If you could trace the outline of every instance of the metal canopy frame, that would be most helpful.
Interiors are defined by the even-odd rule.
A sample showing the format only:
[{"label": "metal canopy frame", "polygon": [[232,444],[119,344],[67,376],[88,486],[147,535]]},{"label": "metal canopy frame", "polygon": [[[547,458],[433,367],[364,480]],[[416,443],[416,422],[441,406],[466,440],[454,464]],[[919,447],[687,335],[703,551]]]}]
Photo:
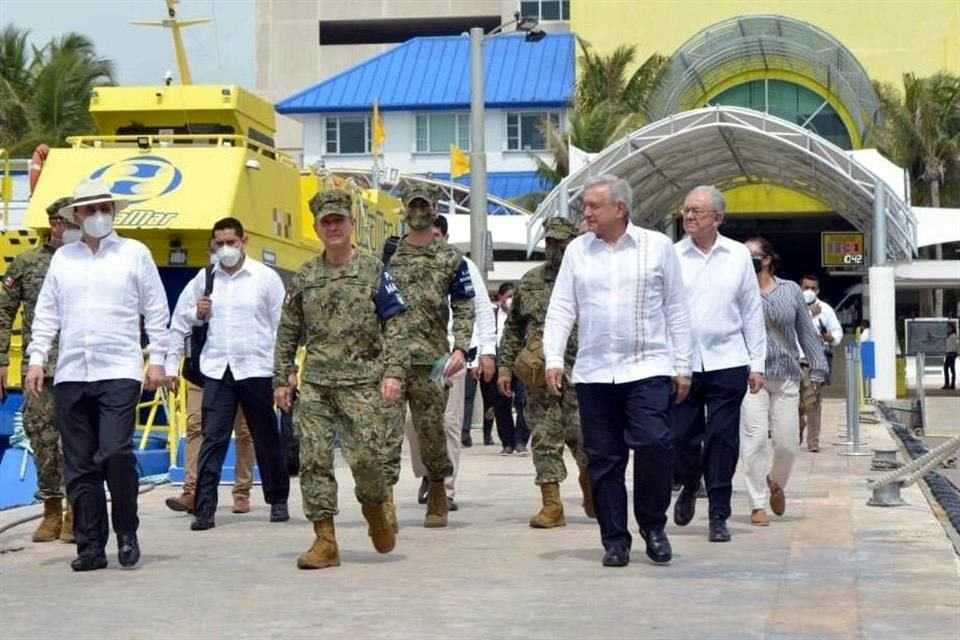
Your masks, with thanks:
[{"label": "metal canopy frame", "polygon": [[579,220],[583,185],[589,177],[611,173],[627,180],[633,188],[632,219],[636,225],[662,230],[668,228],[688,191],[699,184],[712,184],[723,190],[747,184],[768,184],[786,187],[825,202],[860,231],[871,231],[875,188],[881,189],[887,231],[886,250],[893,259],[910,259],[915,255],[917,222],[909,206],[885,182],[838,147],[810,131],[774,116],[745,108],[716,106],[677,114],[644,127],[605,149],[576,173],[565,178],[543,201],[528,224],[528,252],[542,237],[542,219],[558,215]]},{"label": "metal canopy frame", "polygon": [[[379,179],[379,188],[397,196],[404,185],[412,183],[432,185],[442,190],[443,198],[438,202],[440,213],[457,214],[470,214],[470,185],[462,184],[418,175],[393,172],[387,172]],[[353,181],[357,186],[368,189],[374,188],[371,169],[334,168],[323,168],[316,173],[321,176],[334,175]],[[533,213],[507,200],[488,194],[487,199],[488,215],[522,215],[529,216]]]},{"label": "metal canopy frame", "polygon": [[751,72],[776,70],[793,72],[817,82],[840,100],[854,121],[859,136],[862,141],[878,117],[880,106],[869,76],[851,52],[836,39],[812,24],[781,15],[753,15],[736,17],[716,23],[700,31],[681,46],[673,55],[659,78],[650,98],[648,109],[653,121],[696,106],[704,94],[732,76]]}]

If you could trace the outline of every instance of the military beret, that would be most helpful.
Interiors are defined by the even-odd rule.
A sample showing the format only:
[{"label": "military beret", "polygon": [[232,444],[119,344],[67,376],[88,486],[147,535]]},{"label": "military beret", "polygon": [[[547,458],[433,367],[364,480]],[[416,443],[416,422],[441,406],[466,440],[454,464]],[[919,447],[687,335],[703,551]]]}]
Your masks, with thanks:
[{"label": "military beret", "polygon": [[49,218],[59,217],[63,217],[66,213],[65,209],[71,206],[73,198],[66,196],[57,199],[46,208],[46,212]]},{"label": "military beret", "polygon": [[405,207],[409,207],[412,201],[418,199],[423,199],[435,208],[442,194],[439,187],[425,183],[408,183],[401,189],[401,198]]},{"label": "military beret", "polygon": [[316,193],[309,202],[309,207],[315,218],[319,219],[327,215],[333,214],[353,218],[353,199],[351,194],[346,191],[338,189],[333,189]]},{"label": "military beret", "polygon": [[576,226],[573,222],[565,218],[556,216],[549,218],[543,223],[544,237],[550,239],[563,240],[575,237],[579,234]]}]

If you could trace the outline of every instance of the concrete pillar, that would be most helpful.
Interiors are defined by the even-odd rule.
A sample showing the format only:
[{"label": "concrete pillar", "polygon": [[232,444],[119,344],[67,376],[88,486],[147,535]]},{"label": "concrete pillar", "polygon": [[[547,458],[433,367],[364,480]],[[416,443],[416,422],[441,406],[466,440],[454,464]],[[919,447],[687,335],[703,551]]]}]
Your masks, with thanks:
[{"label": "concrete pillar", "polygon": [[874,266],[869,269],[869,313],[871,324],[871,334],[875,347],[876,377],[872,384],[872,394],[874,399],[887,401],[896,399],[896,327],[895,304],[895,270],[892,266]]}]

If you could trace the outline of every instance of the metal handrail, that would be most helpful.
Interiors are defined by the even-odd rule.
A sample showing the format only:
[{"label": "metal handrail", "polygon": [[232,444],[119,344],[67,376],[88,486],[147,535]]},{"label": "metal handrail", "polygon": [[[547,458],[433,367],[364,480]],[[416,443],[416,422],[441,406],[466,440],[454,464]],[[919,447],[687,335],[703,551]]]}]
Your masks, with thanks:
[{"label": "metal handrail", "polygon": [[136,134],[114,135],[85,135],[68,137],[65,141],[74,148],[99,148],[105,144],[114,145],[145,144],[149,147],[157,146],[162,147],[167,143],[209,141],[214,141],[206,146],[215,147],[245,147],[264,156],[272,153],[276,160],[292,167],[299,168],[290,156],[276,148],[245,136],[237,134],[228,134],[213,133],[209,134]]}]

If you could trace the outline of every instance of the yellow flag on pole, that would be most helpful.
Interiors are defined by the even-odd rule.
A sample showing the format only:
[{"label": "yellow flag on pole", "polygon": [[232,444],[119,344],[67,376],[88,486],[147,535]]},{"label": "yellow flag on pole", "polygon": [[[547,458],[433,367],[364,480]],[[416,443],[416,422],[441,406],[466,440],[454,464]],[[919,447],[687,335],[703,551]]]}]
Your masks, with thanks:
[{"label": "yellow flag on pole", "polygon": [[373,153],[375,156],[379,154],[386,137],[386,131],[381,118],[380,115],[377,101],[374,101],[373,106],[372,131],[373,137]]},{"label": "yellow flag on pole", "polygon": [[467,154],[454,144],[450,144],[450,148],[451,178],[455,178],[470,173],[470,160]]}]

